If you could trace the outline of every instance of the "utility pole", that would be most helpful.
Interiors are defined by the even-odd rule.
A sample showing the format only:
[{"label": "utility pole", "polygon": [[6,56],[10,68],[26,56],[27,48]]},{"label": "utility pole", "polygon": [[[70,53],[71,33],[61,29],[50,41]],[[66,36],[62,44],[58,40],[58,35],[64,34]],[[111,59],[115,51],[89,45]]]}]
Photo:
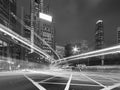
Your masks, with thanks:
[{"label": "utility pole", "polygon": [[[21,7],[21,20],[24,21],[24,7]],[[24,51],[23,47],[19,47],[21,48],[21,59],[23,60],[24,59],[23,54],[24,56],[24,52],[23,49]],[[21,25],[21,36],[24,37],[24,28],[22,24]]]},{"label": "utility pole", "polygon": [[34,24],[33,23],[34,19],[33,15],[34,17],[34,13],[33,6],[34,8],[33,2],[35,1],[31,0],[31,10],[32,8],[31,15],[31,45],[32,45],[31,49],[31,53],[35,52],[34,51],[32,47],[34,46]]},{"label": "utility pole", "polygon": [[[24,7],[21,7],[21,20],[24,21]],[[24,36],[24,28],[22,24],[21,25],[21,35]]]},{"label": "utility pole", "polygon": [[101,65],[104,66],[104,56],[101,56]]}]

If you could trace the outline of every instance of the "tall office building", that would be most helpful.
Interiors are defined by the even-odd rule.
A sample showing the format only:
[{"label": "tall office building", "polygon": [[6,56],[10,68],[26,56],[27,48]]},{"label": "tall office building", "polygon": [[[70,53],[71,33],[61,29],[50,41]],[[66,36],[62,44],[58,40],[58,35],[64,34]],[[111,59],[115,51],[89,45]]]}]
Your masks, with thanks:
[{"label": "tall office building", "polygon": [[118,27],[117,30],[117,44],[120,44],[120,27]]},{"label": "tall office building", "polygon": [[[46,21],[42,19],[40,19],[40,20],[41,34],[42,32],[41,36],[55,51],[55,27],[53,21],[51,22]],[[41,6],[40,12],[46,14],[50,15],[48,14],[50,14],[49,3],[50,5],[50,0],[41,0],[40,4]],[[53,52],[49,47],[42,43],[42,46],[43,50],[44,50],[49,54],[54,57],[54,53]]]},{"label": "tall office building", "polygon": [[95,49],[97,50],[98,49],[102,49],[104,46],[104,32],[103,21],[102,20],[98,20],[96,23],[95,34]]},{"label": "tall office building", "polygon": [[[0,24],[4,25],[4,26],[9,28],[14,31],[16,31],[16,21],[14,17],[11,15],[14,14],[16,15],[16,0],[0,0]],[[13,40],[14,42],[14,40],[4,33],[0,32],[0,56],[7,57],[15,57],[19,58],[20,54],[19,56],[19,50],[16,50],[15,48],[18,46],[12,43]],[[14,48],[15,50],[13,51]]]},{"label": "tall office building", "polygon": [[31,0],[31,42],[44,50],[45,52],[54,57],[54,54],[51,49],[40,40],[40,38],[44,39],[47,43],[48,44],[54,49],[55,49],[55,37],[54,39],[55,35],[55,28],[53,23],[51,22],[49,22],[43,19],[39,18],[39,14],[40,12],[48,15],[50,14],[49,11],[49,0]]},{"label": "tall office building", "polygon": [[0,24],[2,24],[11,29],[15,31],[16,27],[16,21],[14,17],[12,16],[13,14],[16,15],[16,0],[0,0]]},{"label": "tall office building", "polygon": [[[10,61],[14,59],[21,59],[20,47],[21,46],[17,44],[15,39],[6,34],[2,32],[0,32],[0,59],[3,60],[9,61],[9,65],[10,63]],[[16,2],[18,1],[14,0],[0,0],[0,24],[1,24],[15,32],[17,32],[16,27],[16,19],[12,16],[15,15],[16,15],[16,10],[17,10],[16,6]],[[2,63],[1,62],[2,66],[1,64],[2,68],[9,70],[7,69],[11,70],[11,67],[10,69],[8,63],[4,63],[6,62]],[[5,58],[7,59],[4,59]]]}]

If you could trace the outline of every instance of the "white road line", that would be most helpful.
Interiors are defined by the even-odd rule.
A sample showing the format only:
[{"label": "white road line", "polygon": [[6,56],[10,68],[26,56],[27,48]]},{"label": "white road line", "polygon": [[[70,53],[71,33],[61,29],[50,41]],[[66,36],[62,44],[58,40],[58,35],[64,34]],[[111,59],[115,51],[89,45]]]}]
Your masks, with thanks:
[{"label": "white road line", "polygon": [[69,79],[64,90],[69,90],[70,84],[72,78],[72,74],[71,74]]},{"label": "white road line", "polygon": [[120,83],[116,83],[118,84],[115,84],[111,86],[106,87],[100,90],[111,90],[115,88],[120,87]]},{"label": "white road line", "polygon": [[105,88],[106,88],[106,86],[93,79],[84,74],[80,74],[92,81],[96,83]]},{"label": "white road line", "polygon": [[101,75],[95,74],[92,76],[99,76],[105,79],[108,79],[114,82],[120,82],[119,80],[116,80],[111,77],[112,76],[108,76],[110,77]]},{"label": "white road line", "polygon": [[[83,86],[89,86],[100,87],[100,85],[96,85],[88,84],[78,84],[70,83],[70,85]],[[60,83],[48,82],[42,82],[40,83],[51,84],[55,84],[62,85],[66,85],[66,83]]]},{"label": "white road line", "polygon": [[100,77],[111,80],[111,81],[116,82],[120,82],[120,81],[116,80],[111,77],[110,79],[110,77],[100,76]]},{"label": "white road line", "polygon": [[45,88],[40,85],[38,85],[40,84],[34,81],[26,75],[24,75],[30,82],[40,90],[47,90]]},{"label": "white road line", "polygon": [[42,80],[36,83],[39,83],[47,81],[51,79],[55,78],[55,76],[48,78],[44,80]]}]

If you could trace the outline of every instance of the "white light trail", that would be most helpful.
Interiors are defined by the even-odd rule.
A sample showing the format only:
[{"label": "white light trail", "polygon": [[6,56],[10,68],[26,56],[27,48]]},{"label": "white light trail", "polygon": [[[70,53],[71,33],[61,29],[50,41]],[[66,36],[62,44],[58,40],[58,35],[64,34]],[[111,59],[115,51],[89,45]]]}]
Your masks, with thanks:
[{"label": "white light trail", "polygon": [[57,62],[61,62],[59,63],[70,61],[79,59],[83,59],[91,57],[100,56],[110,54],[119,53],[120,51],[120,45],[116,45],[118,46],[115,46],[103,49],[99,50],[93,51],[86,53],[81,54],[72,56],[55,61]]},{"label": "white light trail", "polygon": [[34,33],[35,36],[39,38],[42,42],[50,48],[58,58],[59,59],[60,59],[59,55],[54,51],[56,50],[52,50],[54,49],[43,39],[39,36],[37,35],[39,34]]},{"label": "white light trail", "polygon": [[52,60],[54,59],[52,58],[41,49],[35,45],[33,46],[32,46],[30,41],[22,37],[16,33],[14,32],[10,29],[6,27],[1,24],[0,25],[0,31],[3,32],[12,37],[26,45],[32,48],[40,53],[41,53],[47,57],[48,58]]},{"label": "white light trail", "polygon": [[40,18],[47,21],[52,22],[52,16],[45,14],[40,12],[39,14],[39,18]]}]

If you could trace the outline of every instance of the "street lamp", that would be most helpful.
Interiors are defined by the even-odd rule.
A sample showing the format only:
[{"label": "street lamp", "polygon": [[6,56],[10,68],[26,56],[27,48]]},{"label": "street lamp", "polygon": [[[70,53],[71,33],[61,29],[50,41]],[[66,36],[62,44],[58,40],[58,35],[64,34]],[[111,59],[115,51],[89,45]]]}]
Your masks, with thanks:
[{"label": "street lamp", "polygon": [[79,49],[76,45],[75,48],[74,46],[72,50],[74,54],[75,54],[79,52]]}]

